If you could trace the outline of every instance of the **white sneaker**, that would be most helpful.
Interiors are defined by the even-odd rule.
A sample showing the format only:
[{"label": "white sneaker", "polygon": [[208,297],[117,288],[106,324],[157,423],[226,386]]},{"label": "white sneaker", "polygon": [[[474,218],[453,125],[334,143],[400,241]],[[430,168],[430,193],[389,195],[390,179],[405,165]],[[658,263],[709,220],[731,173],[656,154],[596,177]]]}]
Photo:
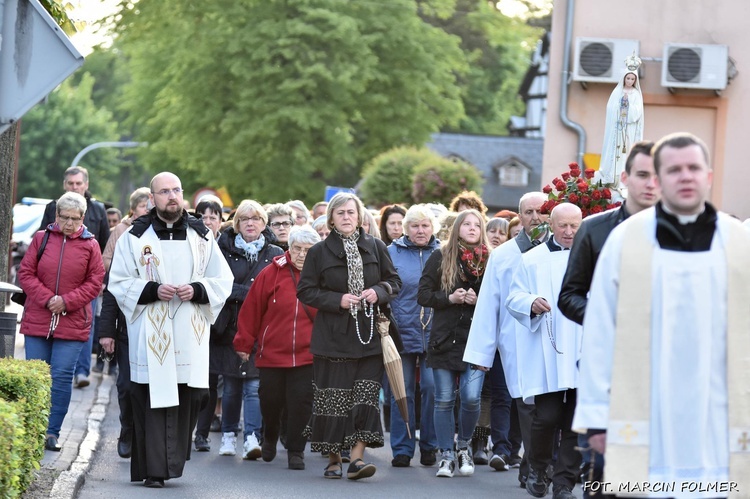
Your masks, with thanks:
[{"label": "white sneaker", "polygon": [[261,457],[262,451],[261,447],[257,438],[254,433],[252,433],[246,437],[243,447],[244,452],[243,455],[243,459],[248,460],[253,460]]},{"label": "white sneaker", "polygon": [[221,446],[219,452],[220,455],[229,456],[236,456],[236,436],[232,431],[223,433]]},{"label": "white sneaker", "polygon": [[473,460],[470,454],[468,449],[459,449],[457,454],[458,466],[458,471],[460,475],[467,476],[474,474],[474,465]]},{"label": "white sneaker", "polygon": [[441,455],[441,459],[439,463],[439,468],[436,474],[436,477],[444,477],[451,478],[454,476],[455,466],[455,461],[450,453],[444,453]]}]

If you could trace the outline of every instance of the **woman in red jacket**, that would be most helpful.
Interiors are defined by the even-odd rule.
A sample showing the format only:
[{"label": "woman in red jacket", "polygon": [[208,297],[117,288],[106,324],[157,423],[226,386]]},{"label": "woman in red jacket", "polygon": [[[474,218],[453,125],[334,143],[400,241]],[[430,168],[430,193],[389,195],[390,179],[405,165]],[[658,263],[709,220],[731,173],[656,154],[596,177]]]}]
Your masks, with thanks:
[{"label": "woman in red jacket", "polygon": [[[85,197],[73,192],[67,192],[57,200],[55,222],[49,225],[46,230],[37,232],[21,264],[18,275],[20,285],[27,295],[20,332],[25,335],[25,346],[26,358],[43,360],[49,364],[52,380],[50,413],[45,444],[45,449],[58,452],[61,448],[58,443],[59,433],[69,405],[72,389],[72,382],[76,361],[89,336],[92,322],[92,300],[100,293],[104,275],[104,270],[100,247],[94,235],[90,233],[82,223],[87,207]],[[46,241],[41,257],[37,259],[39,248]]]},{"label": "woman in red jacket", "polygon": [[299,301],[296,295],[300,273],[310,247],[320,241],[320,237],[314,229],[307,225],[293,227],[289,235],[289,250],[273,259],[273,263],[260,272],[241,307],[238,318],[238,330],[234,340],[235,349],[244,362],[248,360],[256,343],[255,362],[260,374],[259,398],[264,425],[264,437],[261,456],[264,461],[271,461],[275,458],[282,414],[286,408],[288,463],[289,470],[305,470],[304,451],[306,443],[303,431],[311,415],[313,394],[312,384],[313,372],[313,358],[309,348],[313,323],[317,311]]}]

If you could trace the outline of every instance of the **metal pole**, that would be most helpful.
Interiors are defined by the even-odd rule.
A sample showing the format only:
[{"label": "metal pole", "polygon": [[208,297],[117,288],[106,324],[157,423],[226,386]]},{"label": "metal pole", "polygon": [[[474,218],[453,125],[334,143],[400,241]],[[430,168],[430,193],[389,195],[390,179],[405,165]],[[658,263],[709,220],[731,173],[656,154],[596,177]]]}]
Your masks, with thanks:
[{"label": "metal pole", "polygon": [[144,147],[148,146],[148,142],[134,142],[129,141],[125,142],[100,142],[92,144],[86,147],[77,154],[70,166],[77,166],[82,158],[89,152],[98,148],[113,147],[125,148]]}]

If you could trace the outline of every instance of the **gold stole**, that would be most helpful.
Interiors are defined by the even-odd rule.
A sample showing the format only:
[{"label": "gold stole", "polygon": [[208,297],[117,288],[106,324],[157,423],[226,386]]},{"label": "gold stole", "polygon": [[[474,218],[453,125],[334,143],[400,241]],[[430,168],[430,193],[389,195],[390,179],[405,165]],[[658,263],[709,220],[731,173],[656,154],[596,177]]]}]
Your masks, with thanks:
[{"label": "gold stole", "polygon": [[[610,397],[609,435],[617,435],[616,439],[608,438],[605,460],[605,481],[613,483],[641,483],[649,481],[649,455],[651,380],[651,334],[652,262],[654,247],[647,234],[653,223],[653,210],[632,217],[624,234],[622,250]],[[729,480],[738,484],[729,498],[750,498],[750,266],[747,259],[750,254],[750,234],[738,221],[720,215],[714,237],[724,237],[724,249],[727,260],[728,301],[727,306],[727,371],[729,430]],[[632,362],[636,358],[649,359],[643,364]]]}]

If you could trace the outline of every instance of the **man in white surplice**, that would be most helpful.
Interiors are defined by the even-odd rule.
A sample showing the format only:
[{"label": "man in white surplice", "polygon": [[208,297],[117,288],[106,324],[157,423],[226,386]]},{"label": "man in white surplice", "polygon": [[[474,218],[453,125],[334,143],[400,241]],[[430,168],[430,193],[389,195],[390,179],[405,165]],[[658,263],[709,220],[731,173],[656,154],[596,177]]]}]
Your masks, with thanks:
[{"label": "man in white surplice", "polygon": [[[525,253],[514,275],[506,305],[510,313],[526,330],[517,336],[517,345],[521,395],[528,404],[532,398],[536,407],[531,426],[531,446],[527,449],[530,468],[526,489],[534,497],[544,497],[552,481],[554,499],[572,499],[581,455],[575,449],[577,438],[571,427],[575,405],[578,376],[577,363],[581,339],[581,327],[563,316],[556,305],[574,238],[582,219],[581,208],[569,203],[562,203],[553,209],[550,218],[551,237],[547,243]],[[552,462],[554,444],[558,428],[562,433],[554,475],[547,477],[547,468]]]},{"label": "man in white surplice", "polygon": [[[681,133],[662,138],[653,149],[654,166],[662,189],[662,202],[630,218],[614,230],[605,243],[595,271],[585,317],[578,404],[573,425],[578,431],[607,429],[588,438],[591,446],[602,454],[606,448],[604,477],[609,491],[621,495],[682,498],[750,497],[750,343],[750,234],[736,221],[715,209],[708,201],[712,180],[708,151],[703,141],[689,134]],[[667,484],[666,490],[648,493],[633,486],[642,483]]]},{"label": "man in white surplice", "polygon": [[233,276],[211,233],[200,220],[193,217],[184,210],[181,183],[178,177],[167,171],[154,177],[150,186],[154,209],[148,214],[135,220],[128,231],[118,240],[110,271],[109,287],[127,321],[131,375],[131,394],[134,418],[134,433],[131,463],[131,481],[144,481],[147,487],[163,487],[165,480],[181,476],[185,461],[190,455],[190,441],[201,405],[207,397],[208,382],[209,330],[232,290]]},{"label": "man in white surplice", "polygon": [[[493,445],[493,455],[488,464],[496,471],[506,471],[514,460],[518,462],[519,442],[510,441],[511,411],[517,411],[519,428],[525,448],[529,447],[530,428],[533,415],[533,405],[524,403],[521,398],[516,347],[516,341],[517,329],[522,329],[507,311],[505,304],[515,268],[519,265],[523,253],[545,242],[548,236],[548,231],[542,231],[534,238],[534,230],[544,223],[547,217],[541,213],[541,208],[548,196],[541,192],[529,192],[522,196],[519,203],[519,214],[522,230],[517,236],[492,251],[489,258],[481,291],[478,296],[474,315],[463,357],[464,362],[478,366],[482,371],[490,371],[487,375],[491,382],[492,390],[491,419],[491,434]],[[524,486],[528,475],[528,463],[525,455],[519,466],[519,482]]]}]

